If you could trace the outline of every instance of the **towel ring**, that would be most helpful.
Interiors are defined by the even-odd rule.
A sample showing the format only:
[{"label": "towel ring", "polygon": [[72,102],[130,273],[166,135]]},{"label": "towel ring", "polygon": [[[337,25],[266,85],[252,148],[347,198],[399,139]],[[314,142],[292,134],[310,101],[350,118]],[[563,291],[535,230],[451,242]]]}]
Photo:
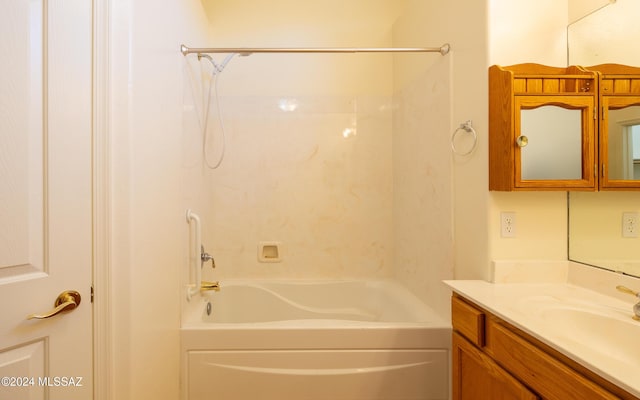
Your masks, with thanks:
[{"label": "towel ring", "polygon": [[[471,153],[475,150],[477,143],[477,134],[475,130],[472,126],[472,121],[468,120],[460,125],[453,133],[451,139],[451,147],[454,153],[461,156],[465,156]],[[455,145],[455,140],[458,134],[463,131],[471,134],[473,140],[473,144],[469,150],[465,152],[459,152]]]}]

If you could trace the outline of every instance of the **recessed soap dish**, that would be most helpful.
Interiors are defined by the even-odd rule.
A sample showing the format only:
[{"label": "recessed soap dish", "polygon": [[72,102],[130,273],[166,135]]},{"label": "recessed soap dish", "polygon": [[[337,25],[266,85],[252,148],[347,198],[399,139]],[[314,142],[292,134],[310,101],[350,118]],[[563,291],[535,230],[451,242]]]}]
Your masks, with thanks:
[{"label": "recessed soap dish", "polygon": [[282,262],[282,246],[280,242],[259,242],[258,247],[258,261],[261,262],[273,263],[274,262]]}]

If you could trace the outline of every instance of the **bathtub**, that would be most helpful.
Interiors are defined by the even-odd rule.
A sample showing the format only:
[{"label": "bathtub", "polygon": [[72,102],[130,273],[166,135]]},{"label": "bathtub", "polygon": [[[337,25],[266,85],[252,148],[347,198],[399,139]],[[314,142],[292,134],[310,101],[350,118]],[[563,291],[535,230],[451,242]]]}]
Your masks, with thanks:
[{"label": "bathtub", "polygon": [[220,291],[194,297],[184,308],[181,327],[182,377],[183,400],[221,399],[226,400],[279,400],[396,399],[445,400],[449,398],[449,356],[451,329],[449,324],[400,285],[391,281],[222,281]]}]

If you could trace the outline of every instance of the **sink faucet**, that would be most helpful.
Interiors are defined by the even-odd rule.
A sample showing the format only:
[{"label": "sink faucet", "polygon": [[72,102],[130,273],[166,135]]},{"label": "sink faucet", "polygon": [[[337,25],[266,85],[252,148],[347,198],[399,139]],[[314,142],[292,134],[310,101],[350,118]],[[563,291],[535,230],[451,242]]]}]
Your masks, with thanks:
[{"label": "sink faucet", "polygon": [[[615,287],[618,290],[625,293],[630,294],[640,299],[640,293],[632,290],[624,286],[619,285]],[[633,319],[640,321],[640,301],[633,306],[633,310],[634,314]]]}]

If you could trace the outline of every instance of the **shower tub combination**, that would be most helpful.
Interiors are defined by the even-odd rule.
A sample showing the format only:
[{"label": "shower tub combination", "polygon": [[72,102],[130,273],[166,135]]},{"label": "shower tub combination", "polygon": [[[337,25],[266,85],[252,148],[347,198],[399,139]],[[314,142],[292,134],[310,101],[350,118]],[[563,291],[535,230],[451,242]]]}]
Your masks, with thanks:
[{"label": "shower tub combination", "polygon": [[397,399],[444,400],[449,398],[449,373],[450,325],[401,286],[391,281],[236,281],[221,282],[221,290],[192,298],[184,310],[181,333],[181,347],[183,367],[182,385],[184,400],[219,399],[223,400],[318,399]]}]

